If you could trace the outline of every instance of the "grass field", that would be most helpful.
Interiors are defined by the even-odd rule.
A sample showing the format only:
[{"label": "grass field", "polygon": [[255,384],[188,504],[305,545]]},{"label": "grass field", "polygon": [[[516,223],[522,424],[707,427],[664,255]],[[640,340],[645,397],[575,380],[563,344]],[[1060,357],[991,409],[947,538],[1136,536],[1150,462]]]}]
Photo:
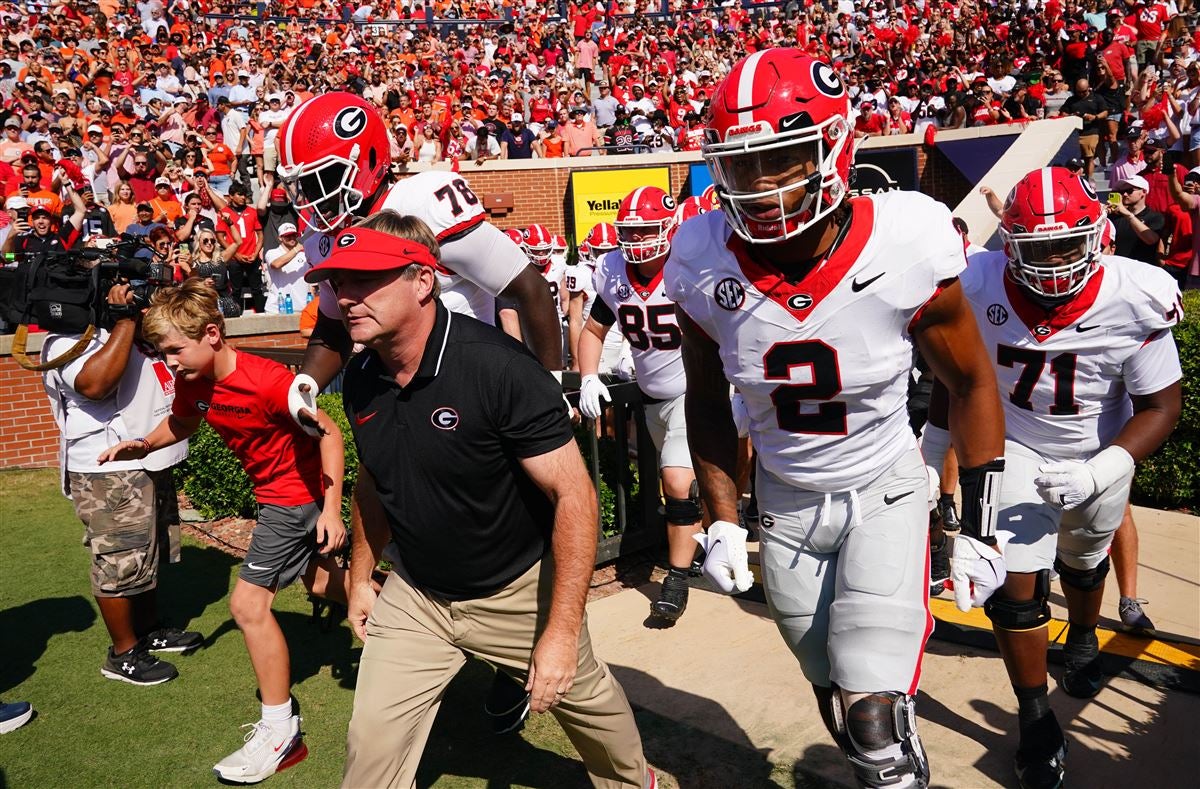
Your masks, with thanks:
[{"label": "grass field", "polygon": [[[205,646],[192,655],[171,658],[181,671],[178,680],[146,689],[104,679],[98,670],[109,642],[88,587],[88,555],[80,545],[81,527],[68,501],[57,492],[55,471],[0,472],[0,628],[4,645],[0,666],[0,698],[33,702],[38,716],[23,728],[0,737],[0,787],[204,787],[216,785],[211,766],[242,743],[239,725],[259,718],[253,675],[240,634],[229,617],[226,598],[238,566],[233,556],[186,540],[181,564],[166,567],[160,578],[160,610],[206,635]],[[495,737],[488,732],[479,706],[490,682],[490,669],[472,661],[449,689],[422,767],[419,785],[445,787],[586,785],[586,777],[569,743],[551,717],[533,719],[522,737]],[[301,702],[309,758],[269,780],[272,787],[334,787],[340,782],[359,648],[344,623],[325,633],[309,621],[310,609],[301,586],[282,592],[275,608],[291,647],[295,697]]]}]

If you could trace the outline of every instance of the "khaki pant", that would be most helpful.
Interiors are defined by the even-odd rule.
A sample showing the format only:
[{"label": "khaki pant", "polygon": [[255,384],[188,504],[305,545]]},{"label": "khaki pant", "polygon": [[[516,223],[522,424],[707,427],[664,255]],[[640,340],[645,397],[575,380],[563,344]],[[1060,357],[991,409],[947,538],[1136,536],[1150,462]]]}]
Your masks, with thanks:
[{"label": "khaki pant", "polygon": [[[446,686],[466,661],[464,653],[471,653],[500,667],[523,683],[549,607],[553,573],[550,561],[544,559],[498,593],[483,599],[448,603],[418,590],[404,576],[400,566],[389,577],[367,623],[368,639],[362,654],[348,739],[348,754],[342,787],[349,789],[414,786],[418,765]],[[579,639],[577,672],[571,690],[552,712],[576,748],[596,788],[642,787],[647,768],[633,714],[621,687],[603,664],[594,657],[585,621]]]}]

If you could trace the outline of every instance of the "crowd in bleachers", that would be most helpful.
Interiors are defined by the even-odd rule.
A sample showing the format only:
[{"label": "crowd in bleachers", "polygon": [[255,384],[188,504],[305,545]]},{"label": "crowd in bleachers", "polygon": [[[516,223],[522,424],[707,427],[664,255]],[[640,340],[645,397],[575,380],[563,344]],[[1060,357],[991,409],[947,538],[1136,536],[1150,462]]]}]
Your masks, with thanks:
[{"label": "crowd in bleachers", "polygon": [[[257,5],[205,0],[105,0],[96,4],[48,0],[37,4],[0,4],[4,52],[0,60],[0,187],[10,211],[0,216],[3,251],[22,251],[18,236],[38,236],[69,244],[132,229],[147,235],[159,224],[174,232],[165,253],[184,276],[198,264],[229,268],[231,308],[284,303],[261,285],[243,305],[236,273],[282,249],[281,226],[304,229],[275,178],[275,136],[291,110],[316,93],[347,89],[375,104],[392,132],[393,168],[400,172],[415,162],[450,162],[456,167],[489,160],[699,150],[709,96],[734,62],[745,53],[780,45],[801,47],[828,58],[851,88],[858,136],[921,133],[1074,114],[1082,118],[1081,160],[1085,169],[1112,167],[1117,176],[1163,174],[1162,160],[1200,165],[1200,66],[1187,3],[1115,0],[980,3],[829,0],[815,4],[634,0],[624,2],[547,4],[531,0],[352,3],[282,0]],[[1154,149],[1178,153],[1153,159]]]}]

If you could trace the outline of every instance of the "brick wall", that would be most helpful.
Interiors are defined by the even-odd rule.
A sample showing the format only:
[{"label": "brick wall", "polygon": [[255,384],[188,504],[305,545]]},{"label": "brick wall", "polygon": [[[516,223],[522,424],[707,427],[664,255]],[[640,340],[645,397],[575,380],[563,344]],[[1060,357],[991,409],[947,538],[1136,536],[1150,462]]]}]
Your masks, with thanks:
[{"label": "brick wall", "polygon": [[[8,336],[0,338],[0,469],[30,467],[57,466],[58,431],[51,414],[48,399],[42,384],[42,374],[22,369],[11,355],[11,340]],[[304,347],[306,341],[297,333],[298,316],[257,316],[227,321],[232,345],[252,347]],[[33,357],[39,352],[42,335],[30,335],[29,352]]]}]

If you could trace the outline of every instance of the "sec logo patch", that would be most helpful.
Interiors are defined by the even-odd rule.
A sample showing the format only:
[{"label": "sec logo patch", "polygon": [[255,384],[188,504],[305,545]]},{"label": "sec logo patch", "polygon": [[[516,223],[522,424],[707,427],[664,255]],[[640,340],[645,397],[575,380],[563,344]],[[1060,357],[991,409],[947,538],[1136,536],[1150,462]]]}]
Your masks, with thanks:
[{"label": "sec logo patch", "polygon": [[994,303],[987,308],[986,317],[992,325],[999,326],[1007,322],[1009,314],[1006,308],[1002,304]]},{"label": "sec logo patch", "polygon": [[714,290],[714,298],[719,307],[728,311],[734,311],[740,308],[745,300],[745,293],[744,286],[735,278],[729,277],[719,281]]}]

